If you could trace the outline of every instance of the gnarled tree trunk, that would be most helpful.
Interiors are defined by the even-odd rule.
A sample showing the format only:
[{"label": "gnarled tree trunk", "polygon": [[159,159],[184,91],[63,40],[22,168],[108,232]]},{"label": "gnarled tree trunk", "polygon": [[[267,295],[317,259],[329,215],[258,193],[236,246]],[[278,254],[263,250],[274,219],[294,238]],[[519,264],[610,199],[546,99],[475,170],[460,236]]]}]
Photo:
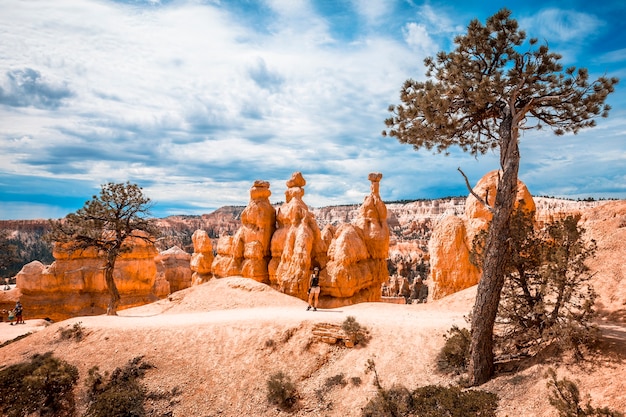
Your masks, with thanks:
[{"label": "gnarled tree trunk", "polygon": [[113,274],[116,260],[118,255],[118,252],[114,250],[109,250],[107,253],[107,258],[105,266],[105,280],[109,294],[109,303],[107,309],[107,315],[117,315],[117,311],[119,304],[121,298],[115,282]]},{"label": "gnarled tree trunk", "polygon": [[510,109],[504,109],[505,114],[500,129],[500,143],[502,176],[498,182],[492,220],[489,226],[484,255],[482,276],[478,285],[476,300],[472,313],[471,322],[471,335],[469,375],[472,385],[479,385],[489,380],[494,372],[493,337],[493,331],[505,275],[506,255],[508,244],[510,218],[513,210],[517,192],[517,186],[520,157],[518,146],[517,130],[513,125],[513,118]]}]

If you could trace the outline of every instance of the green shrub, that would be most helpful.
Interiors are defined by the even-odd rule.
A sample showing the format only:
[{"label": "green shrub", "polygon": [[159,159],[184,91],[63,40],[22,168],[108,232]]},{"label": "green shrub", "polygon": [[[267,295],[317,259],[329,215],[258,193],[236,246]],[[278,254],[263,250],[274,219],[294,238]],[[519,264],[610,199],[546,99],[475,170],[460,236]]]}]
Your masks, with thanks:
[{"label": "green shrub", "polygon": [[297,400],[297,392],[295,384],[291,381],[290,377],[283,372],[279,371],[271,375],[267,381],[267,400],[271,403],[279,406],[285,409],[291,409],[295,404]]},{"label": "green shrub", "polygon": [[495,417],[498,404],[498,395],[484,391],[472,390],[463,391],[457,387],[444,387],[432,385],[418,388],[412,392],[402,386],[396,385],[389,389],[380,389],[375,397],[364,407],[362,415],[368,417],[405,416],[412,415],[423,417],[471,417],[475,416],[488,417]]},{"label": "green shrub", "polygon": [[624,417],[623,413],[609,409],[608,407],[596,408],[592,407],[588,399],[584,408],[581,404],[582,399],[577,385],[573,382],[565,378],[561,380],[557,380],[556,373],[553,369],[549,369],[547,375],[550,378],[547,385],[551,389],[551,393],[549,397],[550,404],[557,409],[559,417]]},{"label": "green shrub", "polygon": [[437,357],[437,367],[441,372],[458,374],[463,373],[467,370],[469,362],[470,346],[471,338],[469,330],[464,328],[462,329],[455,325],[448,331],[448,335],[444,336],[446,340],[444,345]]},{"label": "green shrub", "polygon": [[442,416],[457,417],[469,417],[473,416],[490,417],[495,417],[499,399],[497,395],[486,391],[478,390],[462,390],[457,387],[446,387],[431,385],[416,389],[413,394],[414,407],[413,412],[421,417],[438,417]]},{"label": "green shrub", "polygon": [[[511,216],[510,233],[505,261],[505,278],[497,315],[498,331],[494,336],[494,343],[503,356],[534,356],[550,345],[573,353],[575,359],[582,359],[587,350],[597,342],[598,330],[594,323],[596,293],[591,284],[592,272],[586,264],[587,260],[593,257],[596,251],[596,241],[584,239],[585,229],[578,226],[580,215],[570,216],[538,228],[534,220],[534,213],[520,205]],[[478,267],[482,267],[486,230],[476,236],[473,243],[471,259]]]},{"label": "green shrub", "polygon": [[369,359],[366,364],[366,373],[374,373],[374,384],[377,388],[377,395],[369,401],[363,409],[362,413],[364,417],[409,416],[432,417],[471,417],[475,416],[488,417],[495,417],[499,399],[497,395],[485,391],[473,390],[462,390],[457,387],[444,387],[433,385],[418,388],[412,392],[400,385],[395,385],[390,389],[383,388],[373,360]]},{"label": "green shrub", "polygon": [[51,352],[34,355],[29,362],[20,363],[0,370],[0,410],[3,416],[12,417],[19,417],[32,414],[37,414],[41,417],[58,417],[73,416],[75,412],[75,403],[73,390],[79,375],[76,367],[62,360],[53,357]]},{"label": "green shrub", "polygon": [[390,389],[379,389],[376,396],[370,400],[362,410],[362,416],[367,417],[405,416],[409,414],[413,407],[413,401],[410,391],[406,388],[400,385],[395,385]]},{"label": "green shrub", "polygon": [[85,417],[140,417],[145,416],[144,401],[146,397],[146,390],[138,381],[145,375],[145,371],[153,366],[147,363],[142,362],[142,357],[135,357],[123,368],[116,368],[110,376],[100,374],[97,367],[90,369],[87,382],[89,406]]}]

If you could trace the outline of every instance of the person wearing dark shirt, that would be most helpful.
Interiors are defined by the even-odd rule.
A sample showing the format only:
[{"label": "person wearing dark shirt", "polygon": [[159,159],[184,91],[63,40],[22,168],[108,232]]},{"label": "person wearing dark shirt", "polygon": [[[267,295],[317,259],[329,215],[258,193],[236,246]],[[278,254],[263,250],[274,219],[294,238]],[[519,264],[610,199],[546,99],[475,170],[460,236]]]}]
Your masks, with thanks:
[{"label": "person wearing dark shirt", "polygon": [[319,267],[315,267],[310,279],[308,294],[308,304],[307,311],[311,309],[312,307],[315,312],[317,310],[318,300],[320,292],[319,279]]}]

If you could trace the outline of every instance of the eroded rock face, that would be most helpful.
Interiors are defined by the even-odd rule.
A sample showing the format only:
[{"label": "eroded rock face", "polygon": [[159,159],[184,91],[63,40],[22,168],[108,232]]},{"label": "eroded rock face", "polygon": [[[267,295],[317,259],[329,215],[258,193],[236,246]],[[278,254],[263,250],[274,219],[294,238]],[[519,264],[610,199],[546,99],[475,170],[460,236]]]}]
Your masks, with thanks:
[{"label": "eroded rock face", "polygon": [[194,252],[191,257],[190,262],[190,269],[192,272],[192,284],[196,285],[207,281],[213,276],[212,271],[212,265],[214,261],[214,257],[212,243],[206,231],[202,230],[196,230],[192,236],[192,240],[194,248]]},{"label": "eroded rock face", "polygon": [[381,296],[381,284],[388,278],[387,259],[389,251],[390,231],[386,220],[387,208],[380,198],[379,184],[383,174],[376,173],[370,174],[371,192],[365,199],[351,223],[343,224],[337,227],[330,224],[320,230],[313,212],[304,201],[306,181],[300,172],[296,172],[286,183],[286,202],[275,211],[269,203],[269,182],[256,181],[251,191],[251,201],[242,214],[242,226],[234,236],[223,236],[218,240],[217,255],[212,266],[214,274],[219,277],[239,275],[268,283],[279,291],[306,300],[309,281],[314,267],[320,267],[320,307],[333,307],[367,301],[378,301]]},{"label": "eroded rock face", "polygon": [[169,292],[175,292],[192,286],[192,275],[190,267],[191,255],[187,253],[175,245],[174,247],[160,253],[154,258],[157,266],[157,274],[169,283]]},{"label": "eroded rock face", "polygon": [[371,192],[364,200],[353,223],[339,226],[329,246],[328,253],[328,262],[326,266],[326,275],[320,275],[321,294],[320,299],[330,306],[338,306],[370,301],[380,301],[382,283],[388,280],[387,260],[389,252],[389,228],[386,220],[387,210],[385,205],[380,198],[379,189],[382,174],[372,173],[368,176],[371,183]]},{"label": "eroded rock face", "polygon": [[271,194],[269,181],[256,180],[250,191],[250,202],[241,214],[242,225],[233,237],[221,237],[218,243],[217,254],[212,266],[214,275],[218,277],[237,275],[254,279],[260,282],[269,283],[268,263],[270,258],[271,239],[274,233],[276,221],[276,212],[269,200]]},{"label": "eroded rock face", "polygon": [[[56,245],[54,252],[55,262],[48,266],[36,261],[24,266],[16,277],[16,284],[22,303],[25,307],[27,317],[48,317],[54,320],[60,320],[79,315],[105,314],[109,299],[103,268],[104,262],[95,250],[70,253],[63,250],[62,246]],[[139,238],[133,238],[124,244],[130,247],[130,251],[122,253],[116,262],[114,278],[121,297],[120,308],[126,308],[144,304],[166,296],[170,291],[170,284],[165,278],[165,274],[158,275],[155,258],[158,254],[153,244]]]},{"label": "eroded rock face", "polygon": [[465,223],[462,218],[454,216],[446,216],[441,222],[437,224],[433,232],[429,246],[429,250],[431,258],[431,279],[433,283],[432,294],[432,299],[438,299],[476,284],[480,277],[481,271],[473,265],[470,261],[471,241],[468,241],[468,235]]},{"label": "eroded rock face", "polygon": [[[429,244],[429,250],[431,265],[431,276],[430,291],[433,299],[438,299],[477,284],[482,272],[470,262],[470,254],[474,237],[481,231],[487,228],[492,218],[492,213],[480,202],[471,193],[466,200],[464,216],[459,217],[453,214],[448,215],[435,225]],[[473,190],[491,206],[495,203],[496,188],[499,176],[499,171],[493,171],[486,174],[477,184]],[[531,195],[526,186],[518,180],[517,194],[515,208],[522,204],[525,209],[534,212],[535,204]]]},{"label": "eroded rock face", "polygon": [[320,274],[320,282],[324,279],[324,267],[326,263],[326,245],[313,214],[303,200],[305,180],[300,172],[295,172],[286,184],[287,188],[285,193],[286,201],[276,212],[276,229],[271,238],[271,259],[268,266],[270,284],[281,292],[306,300],[309,279],[314,266],[319,266],[322,270]]}]

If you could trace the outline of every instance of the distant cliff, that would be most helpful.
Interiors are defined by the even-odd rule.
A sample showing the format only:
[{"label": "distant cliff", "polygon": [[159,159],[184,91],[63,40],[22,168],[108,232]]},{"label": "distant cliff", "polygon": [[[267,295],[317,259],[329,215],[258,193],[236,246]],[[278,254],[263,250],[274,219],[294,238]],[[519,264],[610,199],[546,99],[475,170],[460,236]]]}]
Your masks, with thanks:
[{"label": "distant cliff", "polygon": [[[463,215],[466,197],[454,197],[450,198],[387,203],[388,213],[388,222],[391,233],[391,246],[407,243],[426,253],[433,225],[447,214]],[[158,219],[158,224],[162,234],[157,242],[157,248],[161,251],[177,246],[189,253],[193,252],[191,237],[194,231],[200,229],[205,230],[216,246],[218,236],[233,235],[241,225],[240,216],[246,206],[225,206],[211,213],[202,215],[179,215]],[[48,220],[0,220],[0,231],[8,231],[9,242],[17,246],[19,259],[0,272],[0,276],[8,277],[13,276],[27,263],[37,259],[45,264],[50,264],[53,260],[50,247],[43,239],[43,235],[48,231]],[[539,219],[546,222],[560,217],[565,213],[577,213],[596,206],[602,202],[595,201],[577,201],[540,197],[535,197]],[[320,228],[328,224],[335,225],[352,221],[356,215],[359,204],[350,205],[330,206],[312,209]]]}]

